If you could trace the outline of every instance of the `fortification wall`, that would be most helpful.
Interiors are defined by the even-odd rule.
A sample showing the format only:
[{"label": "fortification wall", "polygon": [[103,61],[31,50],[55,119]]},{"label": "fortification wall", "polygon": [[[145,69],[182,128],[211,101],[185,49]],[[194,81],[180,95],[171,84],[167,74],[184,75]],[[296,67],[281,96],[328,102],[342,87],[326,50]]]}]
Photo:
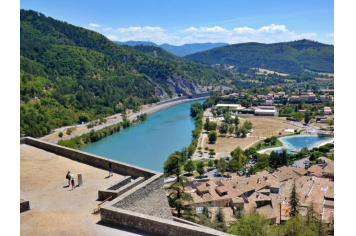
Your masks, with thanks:
[{"label": "fortification wall", "polygon": [[[189,222],[189,223],[179,220],[174,221],[166,196],[164,188],[164,175],[161,173],[130,165],[112,160],[113,171],[121,175],[131,176],[137,179],[117,189],[119,195],[121,194],[108,204],[101,208],[101,220],[104,222],[117,224],[126,227],[131,228],[158,235],[178,236],[183,235],[187,236],[191,235],[198,236],[203,236],[220,235],[224,236],[228,234]],[[28,137],[20,139],[20,144],[27,144],[83,163],[91,165],[98,168],[107,169],[109,164],[110,160],[102,157],[90,154],[32,138]]]},{"label": "fortification wall", "polygon": [[206,236],[219,235],[224,236],[231,235],[225,233],[208,228],[203,226],[199,226],[177,222],[170,220],[164,219],[157,217],[147,215],[110,206],[101,209],[101,216],[104,221],[109,223],[118,224],[125,227],[137,229],[145,232],[150,233],[157,235],[168,236]]},{"label": "fortification wall", "polygon": [[[31,137],[27,137],[20,140],[20,144],[26,144],[60,155],[73,160],[77,161],[97,167],[103,169],[108,169],[110,160],[102,157],[87,153],[81,151],[68,148],[55,144],[43,141]],[[134,178],[143,177],[147,179],[157,174],[161,174],[158,172],[142,168],[124,163],[112,160],[112,164],[113,172],[121,175],[130,176]]]},{"label": "fortification wall", "polygon": [[110,197],[111,196],[112,198],[110,199],[114,199],[119,196],[133,188],[145,181],[146,180],[142,177],[139,177],[133,181],[132,182],[130,177],[126,177],[121,181],[114,184],[106,188],[102,189],[98,191],[98,199],[100,200],[104,200]]},{"label": "fortification wall", "polygon": [[173,219],[171,211],[167,200],[163,201],[161,200],[166,198],[164,187],[164,174],[158,174],[144,182],[138,185],[129,191],[116,198],[110,205],[114,207],[137,212],[149,215],[171,220]]}]

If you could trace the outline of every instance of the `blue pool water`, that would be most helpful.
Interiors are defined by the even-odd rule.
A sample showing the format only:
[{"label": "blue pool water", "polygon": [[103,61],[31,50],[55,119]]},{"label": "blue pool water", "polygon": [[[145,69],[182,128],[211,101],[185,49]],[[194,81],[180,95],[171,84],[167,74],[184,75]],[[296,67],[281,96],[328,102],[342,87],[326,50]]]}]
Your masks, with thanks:
[{"label": "blue pool water", "polygon": [[[316,147],[322,143],[327,141],[328,139],[329,138],[314,136],[293,136],[289,137],[285,137],[280,139],[285,142],[287,145],[288,146],[287,151],[289,153],[291,153],[291,150],[296,149],[301,149],[305,147],[309,148],[307,149],[313,149],[311,148]],[[279,152],[283,149],[281,148],[276,150],[278,151]]]},{"label": "blue pool water", "polygon": [[[164,163],[169,155],[175,151],[179,151],[184,147],[189,146],[192,139],[192,131],[195,127],[195,123],[194,119],[190,117],[190,107],[195,101],[170,107],[148,116],[147,120],[137,125],[125,129],[121,131],[89,145],[83,148],[82,151],[130,164],[157,171],[162,172]],[[201,104],[204,100],[198,100]]]}]

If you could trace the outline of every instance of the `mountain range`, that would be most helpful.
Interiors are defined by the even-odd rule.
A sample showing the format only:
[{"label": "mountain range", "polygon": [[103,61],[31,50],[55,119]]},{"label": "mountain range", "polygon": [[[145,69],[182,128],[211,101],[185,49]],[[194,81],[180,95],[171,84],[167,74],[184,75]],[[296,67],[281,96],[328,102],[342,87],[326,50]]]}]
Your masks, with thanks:
[{"label": "mountain range", "polygon": [[151,46],[155,46],[160,47],[173,54],[182,57],[191,54],[211,49],[228,45],[230,44],[225,43],[200,43],[186,44],[178,46],[167,44],[167,43],[159,45],[152,42],[140,41],[131,41],[123,42],[113,41],[116,43],[120,45],[136,46],[138,45]]},{"label": "mountain range", "polygon": [[321,72],[334,73],[334,46],[321,43],[309,40],[299,40],[297,41],[270,44],[256,43],[246,43],[234,44],[192,54],[185,56],[186,59],[197,62],[209,65],[216,64],[224,64],[236,66],[244,66],[274,70],[278,72],[295,73],[301,73],[306,70],[310,70],[316,72]]}]

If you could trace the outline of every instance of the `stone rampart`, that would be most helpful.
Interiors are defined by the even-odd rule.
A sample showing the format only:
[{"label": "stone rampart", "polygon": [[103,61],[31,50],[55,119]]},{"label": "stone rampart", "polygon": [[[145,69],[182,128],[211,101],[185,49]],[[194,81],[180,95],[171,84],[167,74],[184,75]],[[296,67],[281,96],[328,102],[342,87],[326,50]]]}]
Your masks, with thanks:
[{"label": "stone rampart", "polygon": [[183,221],[179,222],[139,213],[118,208],[111,206],[106,206],[101,209],[101,217],[106,220],[102,220],[108,223],[117,224],[128,228],[132,228],[156,235],[169,236],[206,236],[219,235],[224,236],[231,235],[213,229],[202,226],[198,226],[192,223],[188,224],[182,223]]},{"label": "stone rampart", "polygon": [[[117,191],[117,197],[113,199],[110,203],[101,208],[101,221],[120,225],[126,227],[158,235],[177,236],[183,235],[187,236],[192,235],[196,236],[227,235],[228,234],[189,222],[182,220],[173,219],[164,188],[164,175],[162,173],[115,161],[112,161],[113,171],[118,174],[132,177],[136,180],[130,182],[126,179],[127,183],[116,190],[107,190],[110,191]],[[58,145],[38,140],[30,137],[20,139],[20,144],[25,144],[39,148],[73,160],[88,164],[101,169],[108,169],[110,160],[102,157],[90,154]]]},{"label": "stone rampart", "polygon": [[100,200],[104,200],[110,197],[111,195],[112,199],[111,197],[112,200],[126,192],[133,188],[139,184],[145,181],[146,180],[142,177],[140,177],[132,181],[130,176],[126,177],[122,180],[106,188],[102,189],[98,191],[98,199]]},{"label": "stone rampart", "polygon": [[[95,167],[103,169],[108,169],[110,160],[102,157],[76,150],[51,143],[32,138],[33,137],[28,137],[20,139],[20,144],[25,144],[33,146],[71,159],[77,161],[94,166]],[[113,172],[121,175],[130,176],[134,178],[143,177],[147,179],[157,174],[161,173],[139,167],[116,161],[112,160],[112,164]]]}]

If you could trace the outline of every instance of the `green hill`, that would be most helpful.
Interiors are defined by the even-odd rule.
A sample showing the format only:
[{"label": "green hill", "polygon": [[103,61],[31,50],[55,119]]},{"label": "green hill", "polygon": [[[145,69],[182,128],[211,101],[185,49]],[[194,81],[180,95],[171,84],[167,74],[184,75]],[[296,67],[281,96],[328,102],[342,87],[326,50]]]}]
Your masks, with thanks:
[{"label": "green hill", "polygon": [[190,94],[204,92],[203,86],[209,84],[216,84],[220,78],[232,76],[227,72],[222,72],[182,59],[162,50],[159,56],[151,55],[143,50],[139,51],[131,47],[124,47],[112,42],[102,35],[98,33],[60,21],[31,10],[20,10],[20,64],[21,76],[20,89],[21,135],[39,136],[47,134],[54,128],[90,120],[123,111],[127,108],[138,109],[140,105],[156,102],[162,99],[166,99],[177,93]]},{"label": "green hill", "polygon": [[247,43],[235,44],[217,48],[206,51],[188,55],[184,57],[190,60],[207,64],[225,64],[239,66],[244,66],[267,69],[274,70],[279,72],[294,73],[301,73],[306,69],[317,72],[323,72],[334,73],[334,46],[320,43],[308,40],[300,40],[291,42],[270,44],[252,43]]}]

